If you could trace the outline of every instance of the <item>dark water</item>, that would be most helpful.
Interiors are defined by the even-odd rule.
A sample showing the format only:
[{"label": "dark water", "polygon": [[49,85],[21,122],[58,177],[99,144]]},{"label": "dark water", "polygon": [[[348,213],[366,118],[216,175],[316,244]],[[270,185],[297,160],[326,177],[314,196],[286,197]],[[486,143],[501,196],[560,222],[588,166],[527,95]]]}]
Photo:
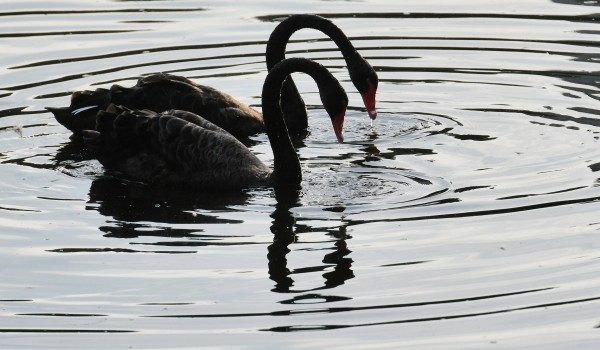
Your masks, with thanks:
[{"label": "dark water", "polygon": [[[600,102],[600,31],[597,1],[506,1],[491,5],[460,1],[385,1],[219,2],[191,1],[25,1],[0,3],[0,269],[0,349],[208,348],[479,349],[597,349],[600,345],[600,188]],[[351,99],[344,144],[336,144],[313,82],[301,75],[294,77],[310,109],[310,133],[298,150],[304,170],[304,185],[298,197],[261,188],[230,195],[167,193],[110,177],[43,107],[67,105],[72,91],[122,84],[131,86],[139,76],[159,71],[183,75],[223,90],[258,108],[266,70],[263,53],[268,35],[283,15],[304,12],[319,13],[335,21],[376,68],[380,78],[377,121],[372,129],[335,46],[311,29],[294,34],[287,54],[313,58],[326,65],[343,83]],[[251,149],[270,165],[273,159],[265,135],[258,135]]]}]

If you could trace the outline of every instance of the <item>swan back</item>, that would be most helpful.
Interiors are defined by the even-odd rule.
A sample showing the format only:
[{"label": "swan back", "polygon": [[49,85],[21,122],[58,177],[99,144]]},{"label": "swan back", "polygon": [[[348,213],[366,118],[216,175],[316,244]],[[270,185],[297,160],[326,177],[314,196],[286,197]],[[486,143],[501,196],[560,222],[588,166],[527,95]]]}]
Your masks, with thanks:
[{"label": "swan back", "polygon": [[111,102],[118,105],[122,105],[134,109],[147,109],[157,112],[161,112],[172,109],[189,111],[202,117],[226,130],[234,136],[240,138],[259,133],[264,131],[264,124],[260,113],[246,105],[224,92],[208,86],[197,84],[187,78],[163,73],[156,73],[138,80],[137,84],[131,88],[127,88],[117,85],[113,85],[110,90]]}]

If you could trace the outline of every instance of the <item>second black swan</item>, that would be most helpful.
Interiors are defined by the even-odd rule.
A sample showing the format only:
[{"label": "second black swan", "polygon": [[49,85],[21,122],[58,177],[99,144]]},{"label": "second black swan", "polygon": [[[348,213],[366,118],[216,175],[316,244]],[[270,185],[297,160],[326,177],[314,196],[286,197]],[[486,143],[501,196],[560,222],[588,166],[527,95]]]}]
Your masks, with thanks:
[{"label": "second black swan", "polygon": [[[76,134],[80,134],[83,129],[95,129],[95,114],[112,103],[135,109],[147,109],[157,112],[173,109],[186,110],[199,115],[226,130],[239,139],[264,131],[264,122],[260,113],[223,92],[207,86],[197,84],[186,78],[170,74],[156,73],[140,79],[134,87],[130,88],[114,85],[109,89],[100,89],[73,93],[70,106],[62,108],[48,108],[60,123]],[[322,31],[334,41],[342,53],[347,64],[351,80],[361,95],[371,119],[376,118],[375,98],[378,82],[378,77],[371,65],[360,55],[340,28],[325,18],[315,15],[290,15],[275,28],[268,41],[266,53],[267,66],[269,70],[278,62],[285,58],[285,49],[291,35],[296,31],[303,28],[312,28]],[[291,79],[287,79],[282,90],[282,102],[283,114],[291,134],[298,134],[307,128],[307,115],[304,103]],[[331,120],[338,140],[342,140],[343,119]]]}]

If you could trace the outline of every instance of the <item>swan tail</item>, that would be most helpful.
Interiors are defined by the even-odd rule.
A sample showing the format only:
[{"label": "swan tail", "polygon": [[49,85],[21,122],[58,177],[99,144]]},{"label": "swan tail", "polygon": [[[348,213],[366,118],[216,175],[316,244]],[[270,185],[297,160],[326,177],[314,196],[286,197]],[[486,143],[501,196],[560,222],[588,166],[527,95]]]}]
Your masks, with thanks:
[{"label": "swan tail", "polygon": [[83,130],[95,128],[96,120],[96,114],[101,110],[107,107],[110,103],[110,98],[108,90],[99,88],[94,91],[89,90],[74,92],[71,97],[71,102],[68,107],[54,108],[46,108],[53,113],[56,120],[62,125],[77,135],[81,134]]}]

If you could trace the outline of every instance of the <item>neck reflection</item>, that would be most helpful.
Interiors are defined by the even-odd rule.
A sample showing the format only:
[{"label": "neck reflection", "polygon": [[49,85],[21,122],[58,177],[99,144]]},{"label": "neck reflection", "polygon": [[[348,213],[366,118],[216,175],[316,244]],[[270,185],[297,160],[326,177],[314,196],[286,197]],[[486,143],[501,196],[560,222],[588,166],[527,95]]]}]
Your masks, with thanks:
[{"label": "neck reflection", "polygon": [[[345,281],[354,277],[351,267],[353,260],[347,256],[352,252],[348,248],[346,240],[348,238],[345,224],[334,229],[328,229],[328,234],[336,241],[329,250],[333,250],[323,256],[322,262],[326,265],[292,270],[288,269],[287,254],[291,251],[289,247],[296,239],[296,235],[305,232],[309,232],[311,228],[302,226],[296,224],[296,219],[291,211],[292,208],[300,206],[299,200],[300,194],[298,189],[278,188],[275,191],[277,202],[275,210],[271,215],[272,220],[271,231],[273,235],[273,242],[268,248],[268,267],[269,277],[276,283],[272,291],[280,293],[303,293],[334,288],[345,283]],[[304,289],[299,288],[293,289],[295,284],[294,275],[295,274],[316,271],[325,271],[322,275],[324,281],[322,286]],[[311,298],[316,297],[312,294]],[[332,265],[333,269],[329,271]]]}]

